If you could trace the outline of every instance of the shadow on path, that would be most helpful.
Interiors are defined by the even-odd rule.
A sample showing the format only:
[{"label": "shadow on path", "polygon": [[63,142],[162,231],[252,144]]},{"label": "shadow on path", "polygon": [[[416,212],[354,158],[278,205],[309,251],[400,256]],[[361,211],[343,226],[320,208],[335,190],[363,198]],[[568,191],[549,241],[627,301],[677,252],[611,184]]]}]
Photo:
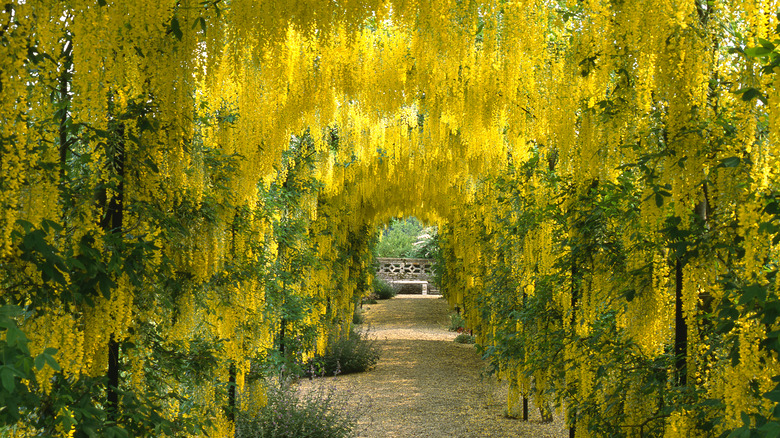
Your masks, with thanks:
[{"label": "shadow on path", "polygon": [[537,411],[529,423],[504,417],[506,385],[481,375],[485,365],[472,345],[453,343],[456,333],[448,332],[449,312],[446,302],[442,299],[403,295],[364,308],[369,336],[375,339],[382,350],[382,358],[374,370],[365,373],[340,376],[330,382],[354,394],[362,403],[369,402],[367,416],[362,422],[363,429],[360,436],[368,438],[445,437],[568,437],[562,423],[540,424]]}]

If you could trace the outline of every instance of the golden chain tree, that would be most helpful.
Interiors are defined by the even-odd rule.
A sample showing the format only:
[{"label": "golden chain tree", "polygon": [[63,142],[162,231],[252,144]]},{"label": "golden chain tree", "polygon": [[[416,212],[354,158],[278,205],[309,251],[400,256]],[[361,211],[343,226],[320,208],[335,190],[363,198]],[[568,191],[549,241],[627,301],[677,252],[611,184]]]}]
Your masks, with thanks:
[{"label": "golden chain tree", "polygon": [[[776,432],[777,327],[778,139],[778,4],[774,1],[527,0],[523,1],[347,1],[343,2],[34,0],[8,2],[0,13],[0,274],[6,347],[37,363],[19,362],[0,371],[7,401],[37,396],[38,406],[0,415],[19,434],[84,432],[92,421],[99,430],[145,434],[158,426],[229,437],[235,397],[253,372],[251,363],[295,334],[312,333],[296,352],[306,358],[346,332],[355,299],[368,282],[370,229],[395,216],[411,215],[443,225],[445,295],[463,310],[499,374],[510,380],[509,412],[516,413],[521,395],[564,408],[575,436],[712,435],[739,428]],[[156,373],[149,370],[183,368],[199,362],[209,373]],[[278,310],[279,304],[307,303],[298,319]],[[64,393],[89,394],[93,382],[96,393],[68,403]],[[30,341],[20,342],[16,324]]]}]

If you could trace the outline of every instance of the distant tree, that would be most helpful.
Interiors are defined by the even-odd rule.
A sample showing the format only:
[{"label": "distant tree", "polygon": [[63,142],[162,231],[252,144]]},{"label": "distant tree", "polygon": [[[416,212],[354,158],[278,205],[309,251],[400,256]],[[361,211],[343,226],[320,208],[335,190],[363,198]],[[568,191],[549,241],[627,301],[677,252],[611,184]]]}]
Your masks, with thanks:
[{"label": "distant tree", "polygon": [[423,231],[423,224],[417,219],[413,217],[403,219],[393,218],[390,223],[382,232],[375,248],[375,252],[378,257],[406,257],[409,252],[413,249],[413,245],[417,240],[417,236]]},{"label": "distant tree", "polygon": [[378,257],[398,257],[429,258],[434,256],[438,246],[438,235],[436,227],[425,227],[415,216],[403,219],[393,218],[390,223],[382,232],[375,248],[375,252]]},{"label": "distant tree", "polygon": [[412,244],[412,248],[407,253],[407,257],[416,258],[437,258],[439,250],[438,229],[434,226],[423,228],[417,237],[416,241]]}]

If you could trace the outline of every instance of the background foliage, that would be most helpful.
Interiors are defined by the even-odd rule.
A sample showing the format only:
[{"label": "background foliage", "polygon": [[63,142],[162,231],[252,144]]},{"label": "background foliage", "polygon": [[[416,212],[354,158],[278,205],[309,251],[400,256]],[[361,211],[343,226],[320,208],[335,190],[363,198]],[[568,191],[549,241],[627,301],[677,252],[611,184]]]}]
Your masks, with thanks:
[{"label": "background foliage", "polygon": [[427,227],[422,224],[419,220],[413,217],[403,219],[392,219],[387,227],[382,231],[374,249],[377,257],[382,257],[397,258],[401,257],[414,258],[434,258],[438,246],[437,241],[437,231],[435,226]]}]

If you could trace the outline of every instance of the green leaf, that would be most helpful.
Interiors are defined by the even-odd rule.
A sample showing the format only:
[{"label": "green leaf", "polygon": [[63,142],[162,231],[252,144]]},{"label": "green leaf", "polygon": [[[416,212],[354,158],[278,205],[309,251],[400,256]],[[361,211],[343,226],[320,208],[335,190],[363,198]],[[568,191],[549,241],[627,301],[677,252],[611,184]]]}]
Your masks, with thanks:
[{"label": "green leaf", "polygon": [[37,370],[42,370],[46,363],[44,354],[41,354],[36,357],[34,361],[34,365]]},{"label": "green leaf", "polygon": [[758,39],[759,43],[762,47],[771,51],[775,49],[775,44],[770,41],[767,40],[759,37]]},{"label": "green leaf", "polygon": [[195,29],[199,24],[201,30],[204,34],[205,36],[206,32],[206,21],[204,17],[198,17],[193,24],[192,28]]},{"label": "green leaf", "polygon": [[760,93],[757,89],[753,88],[749,88],[743,93],[742,94],[742,100],[748,102],[757,97],[761,94]]},{"label": "green leaf", "polygon": [[110,277],[104,273],[100,273],[98,276],[99,288],[102,295],[105,299],[110,299],[112,291],[115,288],[116,284],[112,281]]},{"label": "green leaf", "polygon": [[[776,403],[780,403],[780,391],[776,388],[764,394],[764,398],[766,398]],[[780,404],[777,404],[774,411],[776,413],[780,413],[779,408],[780,410]]]},{"label": "green leaf", "polygon": [[745,48],[744,53],[749,57],[755,58],[759,57],[768,56],[773,51],[764,47],[751,47],[749,48]]},{"label": "green leaf", "polygon": [[687,253],[689,243],[685,241],[680,242],[674,242],[669,244],[668,246],[674,253],[677,257],[682,258]]},{"label": "green leaf", "polygon": [[53,356],[57,351],[57,349],[51,348],[46,348],[44,352],[38,355],[35,359],[35,366],[39,371],[47,364],[55,371],[60,371],[61,368]]},{"label": "green leaf", "polygon": [[766,392],[763,396],[765,398],[777,403],[780,403],[780,384],[778,384],[775,388],[770,391]]},{"label": "green leaf", "polygon": [[744,425],[750,425],[750,419],[749,415],[745,412],[744,411],[740,413],[741,419]]},{"label": "green leaf", "polygon": [[716,167],[730,168],[733,168],[738,166],[742,160],[738,157],[727,157],[729,158],[722,159],[720,164]]},{"label": "green leaf", "polygon": [[16,317],[21,315],[22,311],[21,307],[14,305],[4,305],[0,307],[0,316],[9,317]]},{"label": "green leaf", "polygon": [[70,261],[71,266],[78,269],[82,271],[87,271],[86,267],[80,260],[76,258],[71,258]]},{"label": "green leaf", "polygon": [[127,431],[121,427],[117,426],[114,426],[107,429],[106,430],[106,437],[124,438],[128,438],[129,436]]},{"label": "green leaf", "polygon": [[149,169],[153,172],[156,173],[160,173],[159,168],[156,164],[151,158],[147,158],[144,162]]},{"label": "green leaf", "polygon": [[47,364],[55,371],[61,371],[61,368],[56,360],[53,356],[47,355],[46,354],[45,359]]},{"label": "green leaf", "polygon": [[748,427],[745,426],[732,430],[727,437],[728,438],[740,438],[744,437],[746,438],[750,436],[750,431]]},{"label": "green leaf", "polygon": [[776,215],[780,214],[780,205],[776,200],[772,200],[772,201],[768,203],[764,210],[765,213],[768,214],[772,215]]},{"label": "green leaf", "polygon": [[181,41],[183,37],[183,33],[180,27],[180,25],[177,17],[175,16],[173,17],[172,17],[170,25],[169,30],[177,39],[177,40]]},{"label": "green leaf", "polygon": [[15,388],[15,379],[14,381],[15,374],[14,370],[8,366],[4,366],[0,371],[0,379],[4,388],[5,388],[7,392],[12,393]]},{"label": "green leaf", "polygon": [[759,285],[755,284],[746,287],[742,289],[742,295],[738,303],[743,304],[756,300],[763,303],[766,299],[767,294],[766,287]]},{"label": "green leaf", "polygon": [[63,226],[60,224],[56,222],[47,219],[42,221],[42,226],[44,230],[48,233],[52,231],[56,232],[60,232],[63,230]]},{"label": "green leaf", "polygon": [[762,102],[762,103],[767,104],[767,99],[765,95],[755,88],[749,87],[735,91],[735,94],[742,94],[741,99],[746,102],[750,102],[752,99],[756,98]]},{"label": "green leaf", "polygon": [[776,422],[768,422],[761,427],[758,431],[764,432],[767,438],[776,438],[780,437],[780,425]]},{"label": "green leaf", "polygon": [[7,325],[6,342],[9,346],[15,347],[26,353],[27,351],[27,343],[29,342],[25,334],[12,323],[12,325]]},{"label": "green leaf", "polygon": [[18,344],[19,330],[14,327],[7,327],[6,342],[9,346],[15,346]]}]

